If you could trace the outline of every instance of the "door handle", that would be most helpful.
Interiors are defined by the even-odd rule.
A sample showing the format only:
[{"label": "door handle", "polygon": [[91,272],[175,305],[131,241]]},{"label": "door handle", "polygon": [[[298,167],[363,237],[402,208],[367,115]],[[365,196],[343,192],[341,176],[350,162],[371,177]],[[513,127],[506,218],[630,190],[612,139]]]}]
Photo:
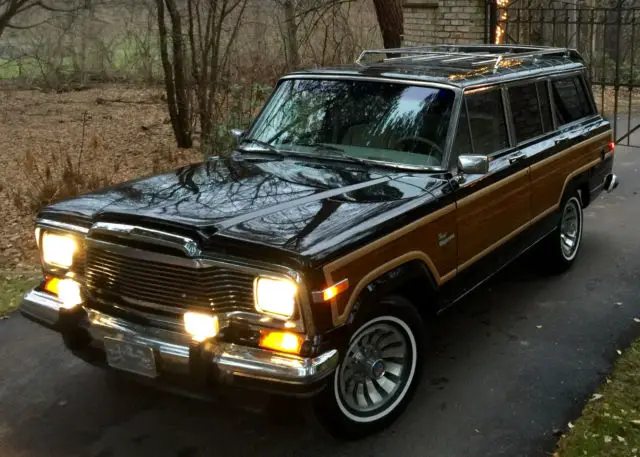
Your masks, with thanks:
[{"label": "door handle", "polygon": [[527,155],[524,153],[520,153],[510,157],[508,158],[510,164],[514,164],[514,163],[518,162],[527,158]]}]

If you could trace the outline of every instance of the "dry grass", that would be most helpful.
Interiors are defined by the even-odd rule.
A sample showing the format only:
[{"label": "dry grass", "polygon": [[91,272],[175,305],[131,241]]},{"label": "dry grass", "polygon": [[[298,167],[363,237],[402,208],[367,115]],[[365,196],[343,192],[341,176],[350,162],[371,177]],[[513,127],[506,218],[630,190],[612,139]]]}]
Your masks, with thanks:
[{"label": "dry grass", "polygon": [[75,92],[61,93],[46,93],[35,90],[18,90],[9,86],[0,87],[0,262],[4,268],[30,268],[38,263],[32,232],[35,210],[41,202],[58,199],[112,182],[119,182],[200,160],[200,152],[196,150],[178,150],[175,145],[161,89],[144,89],[116,85]]}]

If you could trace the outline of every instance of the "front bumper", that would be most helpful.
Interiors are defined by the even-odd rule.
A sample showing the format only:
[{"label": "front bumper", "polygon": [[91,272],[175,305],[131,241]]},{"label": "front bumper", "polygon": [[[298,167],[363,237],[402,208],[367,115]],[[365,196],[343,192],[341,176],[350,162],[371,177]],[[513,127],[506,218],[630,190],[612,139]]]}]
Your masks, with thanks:
[{"label": "front bumper", "polygon": [[87,308],[81,308],[71,311],[62,308],[60,300],[48,293],[32,290],[25,295],[19,311],[33,321],[62,333],[66,344],[77,355],[99,365],[105,364],[104,351],[104,338],[118,339],[152,348],[157,362],[159,377],[176,375],[197,383],[201,386],[215,383],[234,384],[266,391],[298,395],[309,395],[319,391],[338,363],[338,352],[334,349],[312,358],[306,358],[275,353],[271,351],[227,342],[211,341],[200,344],[194,343],[186,334],[167,330],[142,326]]}]

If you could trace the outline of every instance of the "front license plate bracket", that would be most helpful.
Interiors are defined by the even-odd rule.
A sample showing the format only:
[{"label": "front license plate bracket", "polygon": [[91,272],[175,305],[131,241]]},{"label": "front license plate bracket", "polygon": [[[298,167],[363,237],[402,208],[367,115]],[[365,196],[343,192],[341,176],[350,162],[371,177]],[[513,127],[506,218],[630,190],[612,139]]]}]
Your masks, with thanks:
[{"label": "front license plate bracket", "polygon": [[120,339],[105,337],[104,342],[107,363],[114,368],[144,376],[154,378],[158,376],[154,351],[152,347],[140,343],[136,343]]}]

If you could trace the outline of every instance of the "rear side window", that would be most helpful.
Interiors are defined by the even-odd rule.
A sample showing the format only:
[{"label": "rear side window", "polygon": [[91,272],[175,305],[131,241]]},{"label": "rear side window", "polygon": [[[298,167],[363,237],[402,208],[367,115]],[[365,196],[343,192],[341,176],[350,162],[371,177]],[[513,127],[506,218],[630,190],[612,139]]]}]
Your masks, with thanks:
[{"label": "rear side window", "polygon": [[516,141],[519,143],[535,137],[541,135],[544,131],[539,103],[538,91],[534,82],[530,84],[514,86],[508,88],[509,98],[516,137]]},{"label": "rear side window", "polygon": [[472,144],[474,153],[484,155],[489,155],[506,148],[509,145],[503,105],[501,93],[498,89],[489,91],[470,94],[465,97]]},{"label": "rear side window", "polygon": [[555,115],[559,126],[581,119],[594,113],[580,78],[578,75],[559,79],[551,80]]}]

